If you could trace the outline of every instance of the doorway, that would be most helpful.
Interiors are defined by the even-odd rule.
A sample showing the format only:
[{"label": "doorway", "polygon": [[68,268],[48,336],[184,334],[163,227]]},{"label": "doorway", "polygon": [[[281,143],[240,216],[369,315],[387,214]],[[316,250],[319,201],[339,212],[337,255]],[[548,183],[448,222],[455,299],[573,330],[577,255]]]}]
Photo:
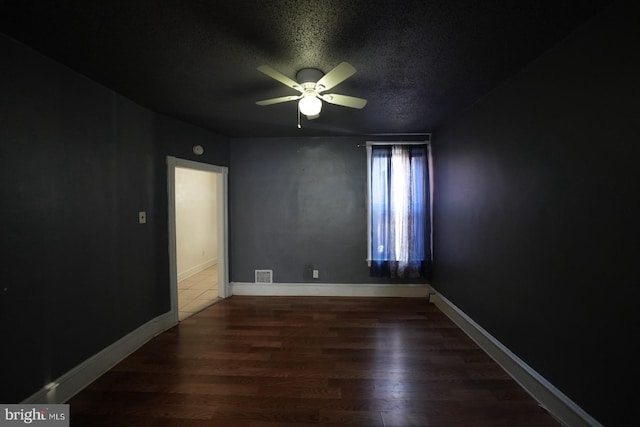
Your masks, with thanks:
[{"label": "doorway", "polygon": [[171,302],[171,309],[176,321],[180,321],[200,311],[218,300],[227,296],[228,284],[227,212],[227,168],[203,163],[168,157],[169,235]]}]

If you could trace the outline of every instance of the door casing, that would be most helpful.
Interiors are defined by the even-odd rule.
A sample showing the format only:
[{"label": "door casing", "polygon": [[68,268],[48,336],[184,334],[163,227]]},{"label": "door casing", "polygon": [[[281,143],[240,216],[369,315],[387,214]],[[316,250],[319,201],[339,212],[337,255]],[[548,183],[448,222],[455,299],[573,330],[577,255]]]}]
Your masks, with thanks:
[{"label": "door casing", "polygon": [[177,268],[175,190],[175,171],[176,167],[186,168],[200,171],[213,172],[219,174],[217,182],[217,198],[219,202],[217,206],[218,252],[218,279],[219,297],[224,298],[229,297],[228,252],[228,167],[220,166],[167,156],[167,167],[168,215],[169,243],[169,266],[171,311],[178,323],[178,301]]}]

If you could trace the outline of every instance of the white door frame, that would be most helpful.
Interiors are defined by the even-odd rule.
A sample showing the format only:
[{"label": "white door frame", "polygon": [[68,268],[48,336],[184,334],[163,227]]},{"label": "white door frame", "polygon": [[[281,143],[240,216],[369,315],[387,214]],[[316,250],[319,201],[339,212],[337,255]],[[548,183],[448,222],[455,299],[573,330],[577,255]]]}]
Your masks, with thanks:
[{"label": "white door frame", "polygon": [[218,254],[218,279],[219,297],[226,298],[229,294],[228,263],[228,167],[219,166],[167,156],[167,167],[168,177],[167,181],[168,201],[169,254],[169,263],[171,306],[171,311],[178,323],[177,264],[175,198],[175,168],[179,167],[203,171],[218,173],[221,179],[217,179],[217,194],[222,196],[217,204]]}]

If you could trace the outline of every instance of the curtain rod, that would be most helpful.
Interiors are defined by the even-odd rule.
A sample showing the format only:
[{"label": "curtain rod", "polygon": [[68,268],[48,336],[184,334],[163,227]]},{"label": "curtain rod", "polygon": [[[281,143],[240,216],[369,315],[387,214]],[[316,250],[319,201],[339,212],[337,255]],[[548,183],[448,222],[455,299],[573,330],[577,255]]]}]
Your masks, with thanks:
[{"label": "curtain rod", "polygon": [[366,134],[366,136],[427,136],[431,137],[431,133],[421,133],[415,132],[417,133],[382,133]]},{"label": "curtain rod", "polygon": [[431,142],[429,137],[429,139],[424,141],[368,141],[364,144],[357,144],[356,147],[359,148],[371,146],[376,145],[430,145]]},{"label": "curtain rod", "polygon": [[419,137],[426,137],[426,141],[367,141],[366,144],[357,144],[356,146],[357,148],[366,147],[372,145],[391,145],[395,144],[397,145],[404,144],[408,145],[413,143],[414,144],[430,144],[431,138],[432,133],[377,133],[375,134],[367,134],[366,136],[372,137],[379,136],[387,136],[392,137],[396,136],[401,137],[412,137],[410,136]]}]

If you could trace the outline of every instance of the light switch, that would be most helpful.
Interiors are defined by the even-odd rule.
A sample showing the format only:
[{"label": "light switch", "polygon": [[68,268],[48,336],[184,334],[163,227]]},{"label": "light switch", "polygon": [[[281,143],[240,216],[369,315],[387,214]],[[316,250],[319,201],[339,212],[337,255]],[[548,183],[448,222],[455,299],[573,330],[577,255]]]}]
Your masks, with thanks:
[{"label": "light switch", "polygon": [[144,211],[140,211],[139,214],[139,224],[145,224],[146,222],[146,212]]}]

